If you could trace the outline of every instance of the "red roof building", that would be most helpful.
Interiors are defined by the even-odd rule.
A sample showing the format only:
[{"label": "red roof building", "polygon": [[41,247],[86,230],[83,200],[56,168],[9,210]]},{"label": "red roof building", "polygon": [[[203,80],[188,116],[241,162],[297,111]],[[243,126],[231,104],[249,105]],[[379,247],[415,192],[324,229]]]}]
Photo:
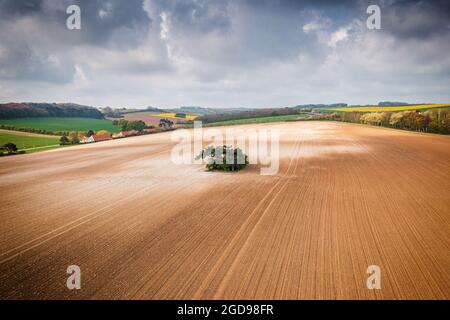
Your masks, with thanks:
[{"label": "red roof building", "polygon": [[93,135],[94,142],[96,142],[110,140],[112,139],[110,134],[101,134],[99,135],[95,134],[97,135]]},{"label": "red roof building", "polygon": [[145,128],[143,131],[146,133],[155,133],[156,132],[156,128]]}]

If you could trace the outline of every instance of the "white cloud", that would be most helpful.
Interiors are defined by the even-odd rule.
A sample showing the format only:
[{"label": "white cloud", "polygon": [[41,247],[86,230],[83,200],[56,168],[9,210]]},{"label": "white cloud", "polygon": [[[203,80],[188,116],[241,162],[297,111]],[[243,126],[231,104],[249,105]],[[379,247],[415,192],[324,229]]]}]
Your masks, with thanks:
[{"label": "white cloud", "polygon": [[332,24],[331,20],[327,17],[323,17],[321,14],[316,11],[313,11],[309,10],[303,13],[306,15],[311,16],[312,16],[311,20],[307,23],[303,25],[302,29],[304,33],[309,34],[316,32],[317,32],[328,29]]},{"label": "white cloud", "polygon": [[338,44],[337,43],[342,41],[348,38],[348,29],[344,27],[343,27],[332,33],[331,36],[329,43],[328,42],[329,46],[334,47]]},{"label": "white cloud", "polygon": [[75,82],[86,82],[87,80],[87,78],[84,72],[82,67],[79,65],[75,65]]},{"label": "white cloud", "polygon": [[113,16],[114,12],[113,11],[113,7],[111,3],[110,2],[106,2],[105,6],[101,8],[98,12],[99,17],[102,19],[106,19],[112,16]]},{"label": "white cloud", "polygon": [[161,40],[165,40],[164,41],[168,40],[169,36],[169,27],[170,29],[169,22],[169,18],[167,13],[166,12],[162,12],[160,15],[161,20],[160,29],[161,27],[160,36]]},{"label": "white cloud", "polygon": [[322,25],[317,22],[311,22],[306,24],[305,24],[302,29],[307,34],[311,33],[310,32],[322,29]]}]

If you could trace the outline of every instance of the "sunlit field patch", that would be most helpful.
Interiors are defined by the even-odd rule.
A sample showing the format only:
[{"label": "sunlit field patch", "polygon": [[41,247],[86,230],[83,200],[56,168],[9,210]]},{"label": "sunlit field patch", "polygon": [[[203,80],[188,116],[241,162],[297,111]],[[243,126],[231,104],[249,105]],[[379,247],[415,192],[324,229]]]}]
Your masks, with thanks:
[{"label": "sunlit field patch", "polygon": [[191,121],[195,120],[198,116],[189,114],[182,114],[185,116],[181,116],[181,114],[173,112],[167,112],[169,113],[165,113],[151,114],[151,116],[163,118],[180,119],[184,119],[190,121]]}]

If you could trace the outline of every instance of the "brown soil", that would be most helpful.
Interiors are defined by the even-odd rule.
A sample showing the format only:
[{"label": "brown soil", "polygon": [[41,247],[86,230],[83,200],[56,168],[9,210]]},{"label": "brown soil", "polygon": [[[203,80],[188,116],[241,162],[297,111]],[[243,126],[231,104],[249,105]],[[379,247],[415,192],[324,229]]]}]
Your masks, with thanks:
[{"label": "brown soil", "polygon": [[[288,123],[245,126],[239,128],[279,128],[282,133],[280,146],[281,160],[279,173],[274,176],[260,176],[258,166],[251,166],[236,174],[205,172],[201,165],[175,165],[169,160],[172,147],[171,133],[142,136],[16,157],[0,158],[0,298],[7,299],[87,299],[97,298],[148,299],[209,298],[240,299],[450,299],[450,137],[426,135],[339,123],[315,122]],[[70,291],[66,287],[66,270],[69,265],[80,265],[82,289]],[[381,267],[381,290],[366,289],[367,268],[370,264]]]}]

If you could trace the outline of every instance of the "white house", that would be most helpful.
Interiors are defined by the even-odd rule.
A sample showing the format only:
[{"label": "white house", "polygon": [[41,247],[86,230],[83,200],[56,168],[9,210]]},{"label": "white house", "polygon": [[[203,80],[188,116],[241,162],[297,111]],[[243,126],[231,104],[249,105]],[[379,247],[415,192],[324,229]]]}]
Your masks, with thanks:
[{"label": "white house", "polygon": [[91,143],[95,142],[94,137],[94,136],[87,137],[85,136],[81,139],[80,143]]}]

